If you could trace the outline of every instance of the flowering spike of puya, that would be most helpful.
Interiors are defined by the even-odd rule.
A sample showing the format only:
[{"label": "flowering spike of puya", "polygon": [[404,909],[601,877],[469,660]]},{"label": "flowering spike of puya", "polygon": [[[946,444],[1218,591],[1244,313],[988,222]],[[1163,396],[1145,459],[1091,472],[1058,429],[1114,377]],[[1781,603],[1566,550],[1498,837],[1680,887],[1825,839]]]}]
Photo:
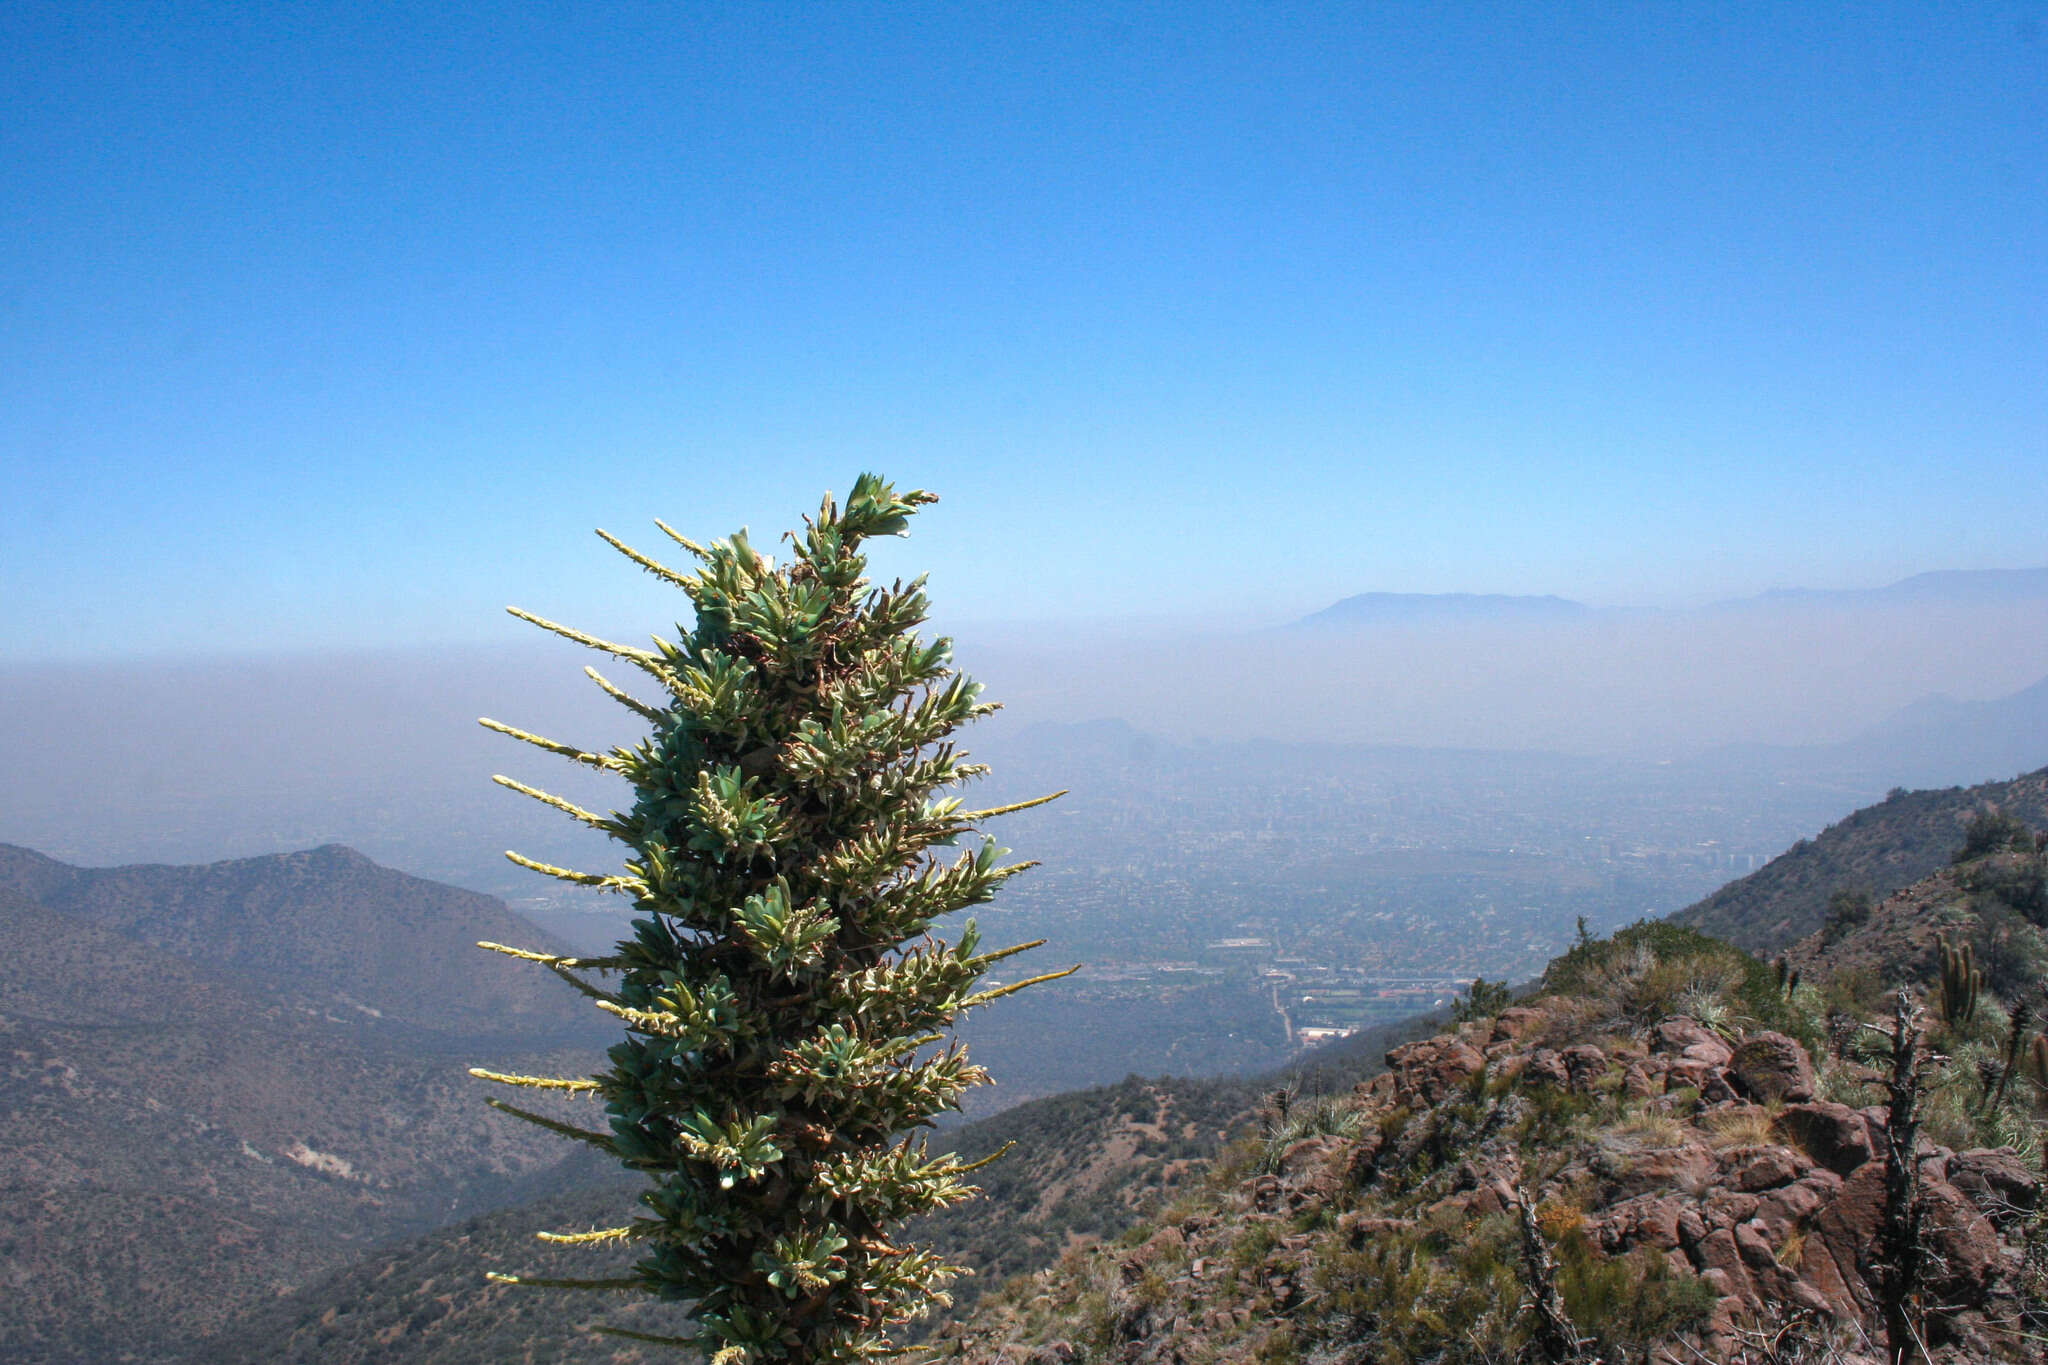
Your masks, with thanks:
[{"label": "flowering spike of puya", "polygon": [[631,809],[599,815],[507,777],[498,780],[627,845],[621,872],[579,872],[511,854],[537,873],[630,896],[637,912],[631,932],[607,958],[564,958],[488,944],[565,977],[625,1029],[591,1083],[477,1070],[479,1078],[527,1090],[596,1091],[609,1122],[599,1131],[493,1100],[499,1109],[604,1149],[648,1180],[634,1221],[585,1234],[546,1234],[558,1246],[615,1246],[626,1239],[645,1252],[628,1275],[583,1280],[503,1278],[508,1283],[607,1290],[634,1287],[683,1306],[695,1329],[670,1338],[613,1329],[620,1337],[689,1347],[718,1362],[855,1362],[889,1350],[888,1329],[947,1302],[943,1287],[957,1269],[891,1238],[897,1223],[972,1195],[965,1166],[929,1155],[915,1134],[987,1076],[958,1045],[934,1047],[962,1012],[1063,972],[983,987],[989,966],[1028,946],[984,953],[971,919],[956,945],[931,936],[930,926],[991,896],[1028,864],[1006,864],[993,842],[952,851],[983,820],[1040,802],[964,811],[954,789],[984,770],[953,749],[952,734],[993,708],[951,664],[950,641],[918,637],[928,609],[922,582],[870,587],[861,546],[869,537],[906,535],[910,516],[936,499],[865,473],[787,538],[793,553],[778,566],[740,532],[706,546],[661,527],[696,563],[672,569],[605,535],[630,561],[689,597],[695,624],[683,637],[632,650],[520,611],[539,627],[638,665],[667,695],[635,699],[594,673],[602,689],[649,726],[645,740],[600,754],[493,721],[489,727],[567,760],[621,775],[632,787]]}]

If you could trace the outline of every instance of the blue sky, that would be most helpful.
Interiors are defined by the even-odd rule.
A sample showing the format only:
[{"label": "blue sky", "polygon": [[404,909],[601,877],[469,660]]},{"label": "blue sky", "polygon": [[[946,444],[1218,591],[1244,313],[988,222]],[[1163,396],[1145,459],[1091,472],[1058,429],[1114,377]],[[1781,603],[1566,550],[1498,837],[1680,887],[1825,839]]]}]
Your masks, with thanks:
[{"label": "blue sky", "polygon": [[1283,619],[1358,590],[1557,592],[1597,602],[1689,602],[1784,585],[1864,586],[1927,569],[2048,564],[2048,5],[601,5],[46,5],[15,0],[0,21],[0,377],[0,660],[506,639],[506,601],[613,630],[664,626],[675,609],[588,534],[597,524],[638,539],[656,515],[694,534],[777,530],[869,466],[945,497],[882,568],[930,571],[953,620]]}]

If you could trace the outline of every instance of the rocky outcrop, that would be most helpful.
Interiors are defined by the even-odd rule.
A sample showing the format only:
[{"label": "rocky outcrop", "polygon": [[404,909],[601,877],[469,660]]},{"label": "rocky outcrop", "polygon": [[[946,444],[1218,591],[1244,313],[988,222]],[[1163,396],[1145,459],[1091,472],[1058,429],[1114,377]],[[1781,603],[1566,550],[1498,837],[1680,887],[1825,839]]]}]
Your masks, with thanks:
[{"label": "rocky outcrop", "polygon": [[[1169,1226],[1104,1272],[1103,1304],[1116,1344],[1104,1358],[1137,1363],[1254,1358],[1283,1322],[1291,1333],[1334,1292],[1327,1267],[1341,1255],[1397,1257],[1449,1226],[1477,1235],[1513,1221],[1526,1200],[1546,1232],[1601,1258],[1661,1268],[1671,1283],[1696,1285],[1710,1306],[1649,1358],[1684,1362],[1746,1360],[1762,1325],[1797,1320],[1847,1342],[1881,1340],[1875,1259],[1884,1207],[1884,1114],[1816,1098],[1813,1060],[1795,1038],[1766,1030],[1730,1037],[1688,1018],[1668,1018],[1641,1035],[1569,1039],[1542,1006],[1511,1008],[1490,1024],[1400,1046],[1387,1055],[1387,1071],[1354,1091],[1347,1130],[1295,1139],[1233,1193],[1224,1216]],[[2041,1201],[2042,1180],[2010,1150],[1951,1151],[1924,1143],[1920,1154],[1927,1254],[1926,1302],[1939,1305],[1937,1365],[1977,1365],[2028,1358],[2006,1325],[2016,1320],[2017,1239]],[[1564,1129],[1532,1127],[1540,1113],[1590,1116]]]}]

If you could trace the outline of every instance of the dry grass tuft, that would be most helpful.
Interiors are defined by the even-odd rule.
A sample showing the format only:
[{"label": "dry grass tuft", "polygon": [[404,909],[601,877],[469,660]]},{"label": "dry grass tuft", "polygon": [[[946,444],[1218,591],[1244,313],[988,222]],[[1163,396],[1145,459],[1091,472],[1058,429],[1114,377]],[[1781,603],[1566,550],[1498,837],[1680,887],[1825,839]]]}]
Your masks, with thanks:
[{"label": "dry grass tuft", "polygon": [[1746,1146],[1766,1145],[1774,1141],[1774,1120],[1767,1110],[1756,1106],[1740,1105],[1709,1112],[1702,1117],[1701,1125],[1709,1135],[1712,1145],[1718,1149]]}]

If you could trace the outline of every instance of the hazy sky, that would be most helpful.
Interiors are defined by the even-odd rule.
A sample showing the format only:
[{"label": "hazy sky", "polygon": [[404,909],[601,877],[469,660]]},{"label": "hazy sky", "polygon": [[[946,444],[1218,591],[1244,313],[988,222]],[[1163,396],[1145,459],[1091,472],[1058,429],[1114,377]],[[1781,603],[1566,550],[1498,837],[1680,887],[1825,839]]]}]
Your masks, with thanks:
[{"label": "hazy sky", "polygon": [[0,29],[0,660],[502,638],[507,600],[594,625],[659,624],[674,611],[588,534],[595,524],[651,542],[654,515],[696,534],[777,531],[866,466],[945,496],[886,570],[932,569],[940,605],[959,618],[1289,617],[1358,590],[1555,592],[1599,602],[1694,601],[1781,585],[1864,586],[1939,567],[2019,567],[2048,561],[2048,5],[909,5],[11,4]]}]

